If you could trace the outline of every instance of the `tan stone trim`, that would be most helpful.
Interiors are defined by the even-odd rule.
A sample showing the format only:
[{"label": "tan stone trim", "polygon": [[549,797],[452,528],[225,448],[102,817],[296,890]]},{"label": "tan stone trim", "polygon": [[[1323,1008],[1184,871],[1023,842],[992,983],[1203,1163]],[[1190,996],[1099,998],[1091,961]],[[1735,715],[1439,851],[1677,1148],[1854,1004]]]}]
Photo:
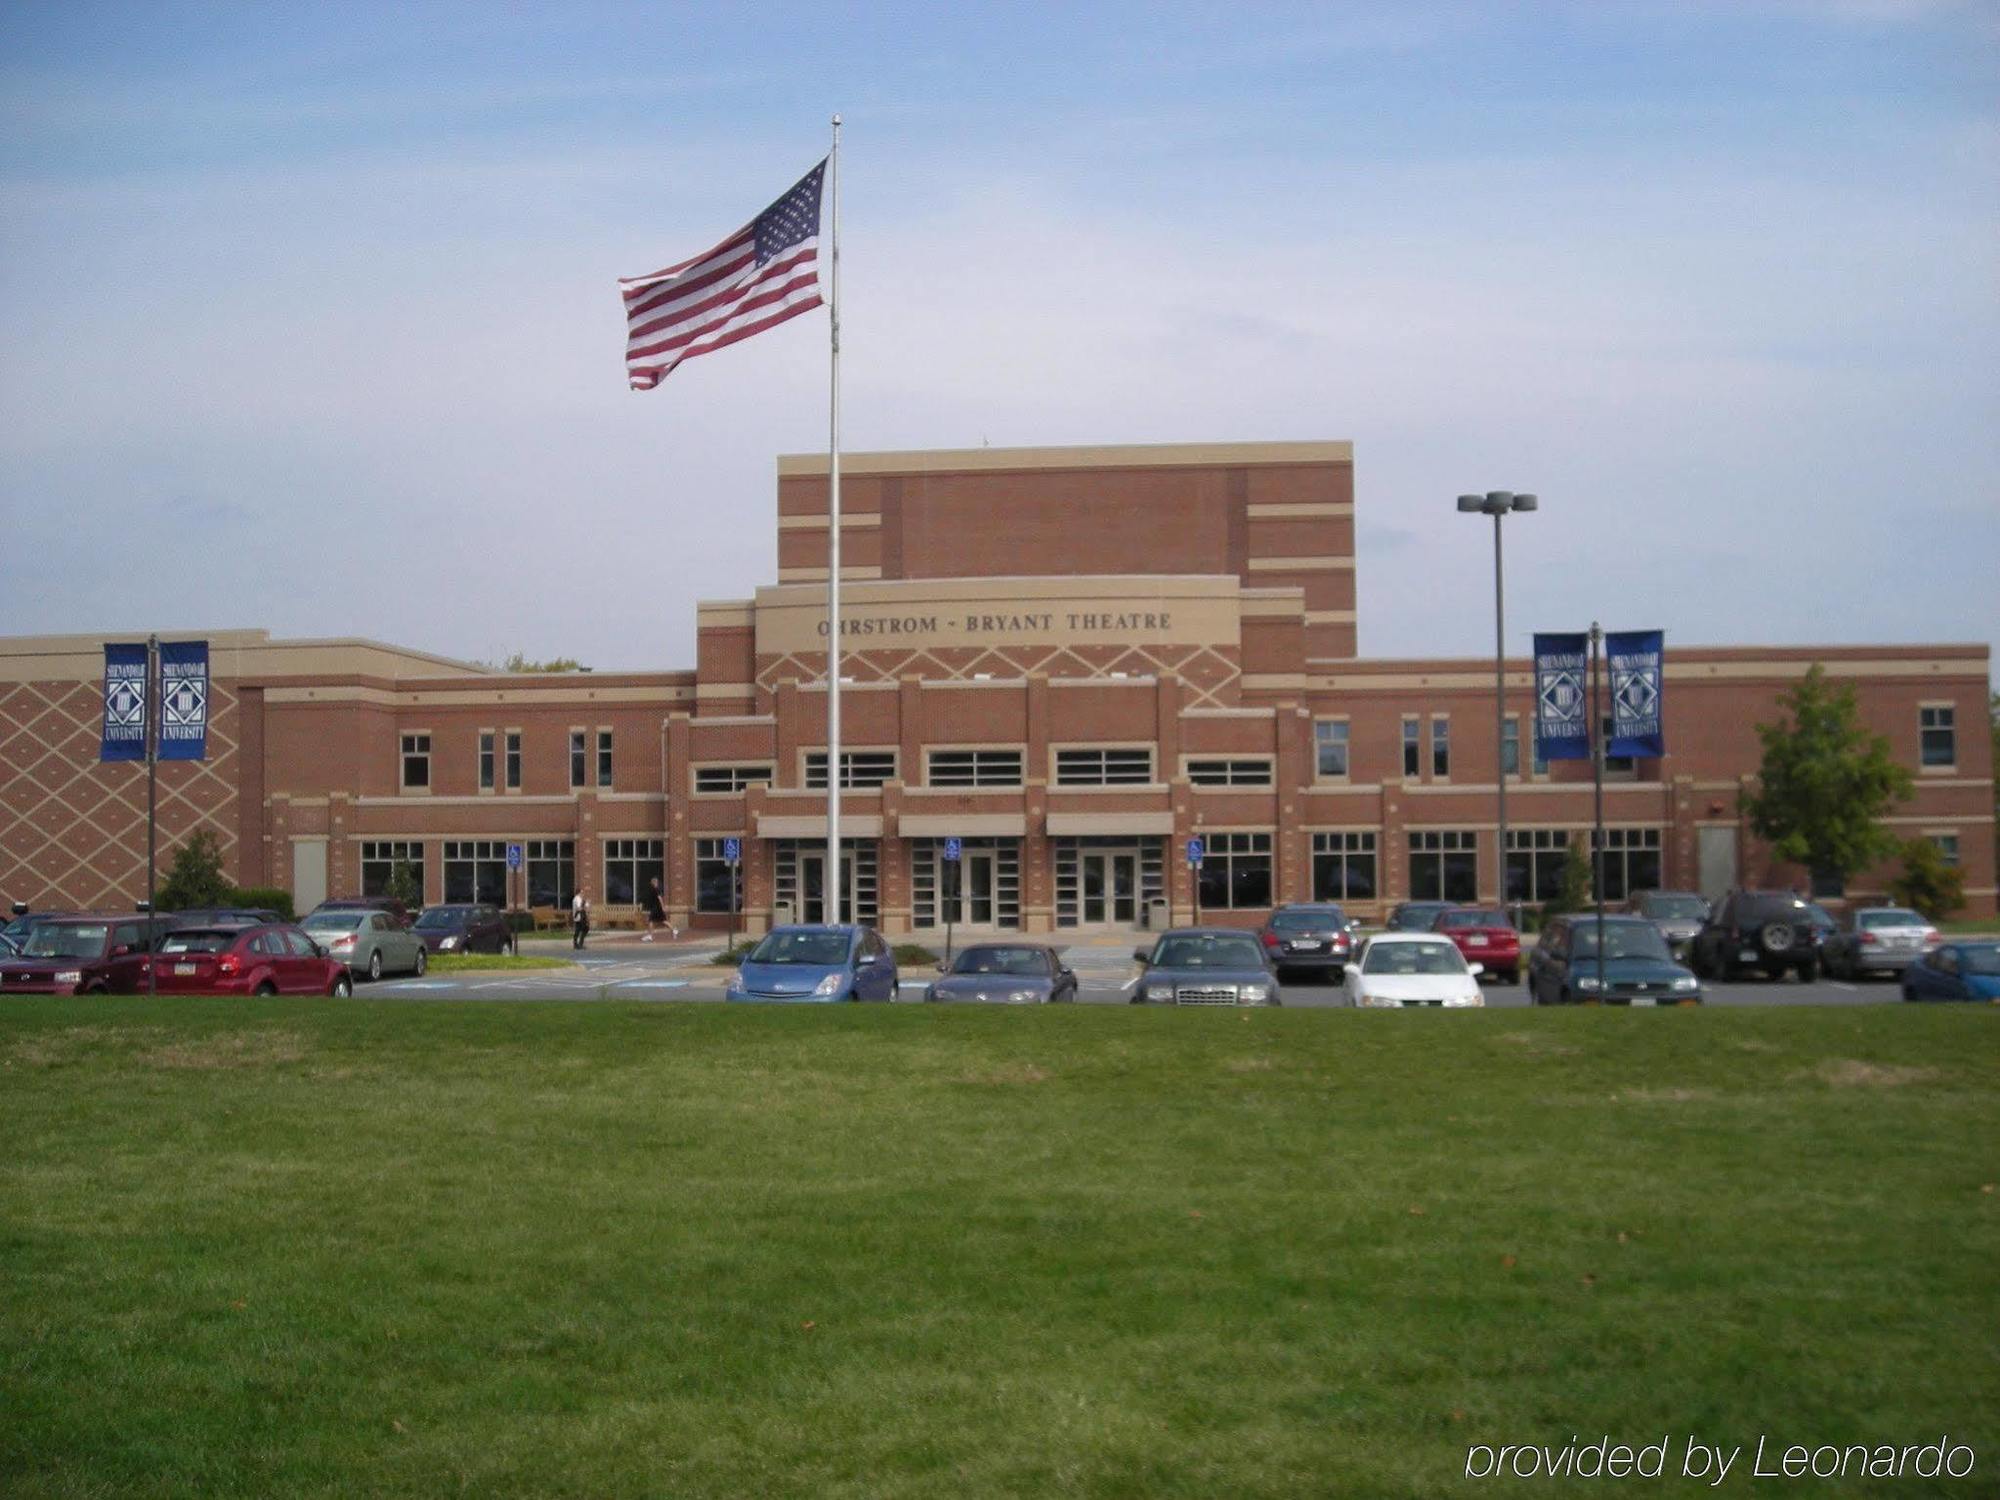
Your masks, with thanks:
[{"label": "tan stone trim", "polygon": [[697,601],[696,612],[698,626],[716,628],[748,627],[754,625],[754,605],[749,601]]},{"label": "tan stone trim", "polygon": [[391,691],[355,686],[269,688],[264,691],[266,704],[361,703],[382,707],[401,708],[500,705],[519,708],[578,707],[591,703],[659,703],[665,705],[686,700],[693,695],[686,686],[660,687],[608,687],[587,689],[572,685],[556,691],[537,691],[532,689],[412,690]]},{"label": "tan stone trim", "polygon": [[1049,687],[1054,688],[1074,689],[1125,688],[1149,688],[1157,685],[1158,677],[1154,674],[1138,674],[1134,673],[1093,677],[1054,677],[1049,679]]},{"label": "tan stone trim", "polygon": [[903,814],[898,818],[898,837],[1025,837],[1027,830],[1025,813],[977,813],[969,814],[927,813],[923,814]]},{"label": "tan stone trim", "polygon": [[1290,620],[1302,617],[1303,589],[1293,589],[1268,591],[1278,597],[1257,597],[1267,591],[1243,591],[1240,607],[1241,615],[1247,619],[1273,619]]},{"label": "tan stone trim", "polygon": [[[757,819],[757,836],[765,839],[788,838],[824,838],[827,834],[827,817],[822,813],[818,815],[760,815]],[[882,816],[843,813],[840,818],[839,831],[841,837],[878,838],[883,836],[884,820]]]},{"label": "tan stone trim", "polygon": [[1023,676],[1000,677],[976,674],[972,677],[963,679],[922,677],[917,680],[920,687],[925,690],[1005,688],[1019,690],[1027,687],[1027,678]]},{"label": "tan stone trim", "polygon": [[[813,515],[787,515],[778,517],[779,531],[822,531],[828,529],[828,517],[823,514]],[[841,519],[843,533],[849,530],[879,528],[882,521],[881,514],[873,512],[855,512],[843,510]]]},{"label": "tan stone trim", "polygon": [[1254,707],[1198,707],[1182,709],[1180,716],[1184,719],[1192,718],[1215,719],[1273,719],[1278,711],[1274,706]]},{"label": "tan stone trim", "polygon": [[[437,795],[421,799],[430,807],[467,806],[495,806],[491,797],[479,795]],[[550,794],[525,795],[517,793],[506,798],[506,806],[575,804],[579,799],[571,795]],[[414,794],[407,793],[400,796],[358,796],[350,799],[354,807],[385,807],[411,804]],[[292,805],[325,805],[326,798],[310,802],[306,799],[293,799]],[[604,800],[609,800],[609,794],[604,794]]]},{"label": "tan stone trim", "polygon": [[1350,556],[1310,555],[1306,556],[1276,557],[1270,556],[1247,558],[1246,567],[1249,572],[1287,572],[1351,571],[1355,566],[1355,559]]},{"label": "tan stone trim", "polygon": [[[1809,658],[1716,662],[1673,660],[1671,646],[1664,673],[1668,681],[1742,680],[1760,678],[1802,678],[1816,661],[1833,678],[1964,676],[1984,681],[1986,669],[1982,662],[1964,658],[1937,658],[1925,660],[1873,659],[1850,660]],[[1421,688],[1493,690],[1494,678],[1490,660],[1482,669],[1469,662],[1441,664],[1437,670],[1417,672],[1339,672],[1310,675],[1314,690],[1349,692],[1398,692]],[[1532,689],[1532,671],[1509,668],[1506,675],[1507,688],[1524,691]]]},{"label": "tan stone trim", "polygon": [[1345,783],[1335,779],[1317,780],[1298,790],[1306,795],[1346,795],[1355,794],[1378,795],[1383,791],[1383,783]]},{"label": "tan stone trim", "polygon": [[[856,681],[843,674],[840,687],[844,696],[859,692],[896,692],[900,690],[899,682]],[[823,676],[813,680],[796,682],[797,690],[802,693],[825,693],[828,687]],[[704,721],[697,719],[695,723],[708,722],[721,722],[717,720]]]},{"label": "tan stone trim", "polygon": [[1247,504],[1246,515],[1252,519],[1265,518],[1349,517],[1355,514],[1352,502],[1263,502]]},{"label": "tan stone trim", "polygon": [[[828,569],[822,566],[815,567],[778,568],[778,580],[780,585],[789,584],[824,582],[828,580]],[[843,565],[841,572],[842,580],[870,581],[883,579],[883,573],[880,565]]]},{"label": "tan stone trim", "polygon": [[1249,673],[1242,676],[1239,682],[1243,690],[1275,691],[1294,690],[1303,691],[1307,685],[1306,675],[1302,673],[1271,673],[1265,674]]},{"label": "tan stone trim", "polygon": [[1307,624],[1348,624],[1355,623],[1357,619],[1357,612],[1353,610],[1306,610],[1303,616]]},{"label": "tan stone trim", "polygon": [[756,689],[754,683],[702,683],[696,687],[696,701],[750,697],[754,698]]},{"label": "tan stone trim", "polygon": [[[842,473],[856,476],[1050,469],[1246,466],[1352,463],[1352,442],[1342,441],[1082,446],[855,452],[841,453]],[[827,453],[780,455],[777,461],[779,478],[827,474]]]},{"label": "tan stone trim", "polygon": [[691,730],[697,732],[709,727],[736,727],[756,725],[771,726],[776,722],[773,714],[757,715],[719,715],[694,717],[688,720]]},{"label": "tan stone trim", "polygon": [[1126,834],[1142,837],[1174,833],[1174,814],[1168,810],[1152,812],[1081,813],[1050,811],[1046,817],[1047,833],[1051,837]]}]

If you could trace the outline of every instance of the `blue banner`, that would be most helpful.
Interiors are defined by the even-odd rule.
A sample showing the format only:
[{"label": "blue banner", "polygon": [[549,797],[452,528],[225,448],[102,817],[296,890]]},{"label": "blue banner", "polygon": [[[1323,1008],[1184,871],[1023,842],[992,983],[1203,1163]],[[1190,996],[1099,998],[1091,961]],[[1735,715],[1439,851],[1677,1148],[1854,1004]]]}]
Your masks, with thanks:
[{"label": "blue banner", "polygon": [[1612,720],[1607,755],[1630,757],[1658,757],[1664,754],[1663,715],[1663,631],[1606,632],[1605,641]]},{"label": "blue banner", "polygon": [[209,698],[208,643],[204,641],[164,642],[160,644],[160,718],[158,752],[160,760],[204,760]]},{"label": "blue banner", "polygon": [[142,761],[146,755],[148,668],[146,643],[133,643],[106,643],[105,648],[103,723],[100,757],[101,761]]},{"label": "blue banner", "polygon": [[1588,716],[1588,641],[1585,633],[1535,633],[1534,639],[1536,709],[1535,732],[1537,759],[1548,761],[1591,758]]}]

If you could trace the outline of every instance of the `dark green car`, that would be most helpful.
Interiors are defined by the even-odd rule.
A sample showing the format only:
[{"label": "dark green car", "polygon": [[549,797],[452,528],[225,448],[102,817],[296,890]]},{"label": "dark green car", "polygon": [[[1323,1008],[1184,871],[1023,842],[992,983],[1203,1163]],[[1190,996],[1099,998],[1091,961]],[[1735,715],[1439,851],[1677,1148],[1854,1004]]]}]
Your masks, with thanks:
[{"label": "dark green car", "polygon": [[1534,1004],[1594,1003],[1645,1006],[1701,1003],[1701,984],[1692,971],[1674,962],[1666,940],[1652,921],[1638,916],[1605,916],[1600,930],[1598,919],[1590,914],[1554,917],[1543,929],[1528,963],[1528,986]]}]

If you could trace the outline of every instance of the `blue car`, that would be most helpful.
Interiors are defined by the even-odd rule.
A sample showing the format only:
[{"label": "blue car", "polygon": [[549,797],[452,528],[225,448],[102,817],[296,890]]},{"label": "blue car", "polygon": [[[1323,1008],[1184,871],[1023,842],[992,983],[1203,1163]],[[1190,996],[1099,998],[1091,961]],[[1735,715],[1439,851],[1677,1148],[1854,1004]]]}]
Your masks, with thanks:
[{"label": "blue car", "polygon": [[831,1003],[853,1000],[891,1001],[897,996],[899,977],[893,954],[878,932],[863,926],[800,925],[774,928],[754,947],[724,990],[726,1002]]},{"label": "blue car", "polygon": [[1904,1000],[1962,1000],[2000,1002],[2000,942],[1987,940],[1944,943],[1913,959],[1903,970],[1902,993]]}]

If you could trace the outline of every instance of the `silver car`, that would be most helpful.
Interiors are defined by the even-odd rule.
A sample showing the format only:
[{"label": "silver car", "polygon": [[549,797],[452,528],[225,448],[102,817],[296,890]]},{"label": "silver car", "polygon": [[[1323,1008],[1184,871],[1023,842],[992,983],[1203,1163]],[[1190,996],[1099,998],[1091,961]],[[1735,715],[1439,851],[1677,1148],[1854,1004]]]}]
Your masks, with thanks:
[{"label": "silver car", "polygon": [[1869,974],[1898,974],[1937,941],[1938,935],[1931,923],[1918,913],[1901,907],[1858,908],[1848,913],[1822,948],[1822,960],[1832,976],[1851,981]]},{"label": "silver car", "polygon": [[1132,1002],[1215,1006],[1280,1005],[1278,981],[1266,958],[1262,944],[1253,933],[1236,929],[1188,928],[1165,931],[1152,948],[1135,950],[1134,957],[1145,969],[1134,982]]},{"label": "silver car", "polygon": [[1709,903],[1696,892],[1651,890],[1634,893],[1627,903],[1627,911],[1651,920],[1665,940],[1675,961],[1685,964],[1694,938],[1709,915]]},{"label": "silver car", "polygon": [[314,912],[299,925],[335,959],[345,962],[353,973],[375,981],[388,972],[404,972],[421,976],[427,968],[427,951],[423,940],[389,913],[381,910],[335,909]]}]

